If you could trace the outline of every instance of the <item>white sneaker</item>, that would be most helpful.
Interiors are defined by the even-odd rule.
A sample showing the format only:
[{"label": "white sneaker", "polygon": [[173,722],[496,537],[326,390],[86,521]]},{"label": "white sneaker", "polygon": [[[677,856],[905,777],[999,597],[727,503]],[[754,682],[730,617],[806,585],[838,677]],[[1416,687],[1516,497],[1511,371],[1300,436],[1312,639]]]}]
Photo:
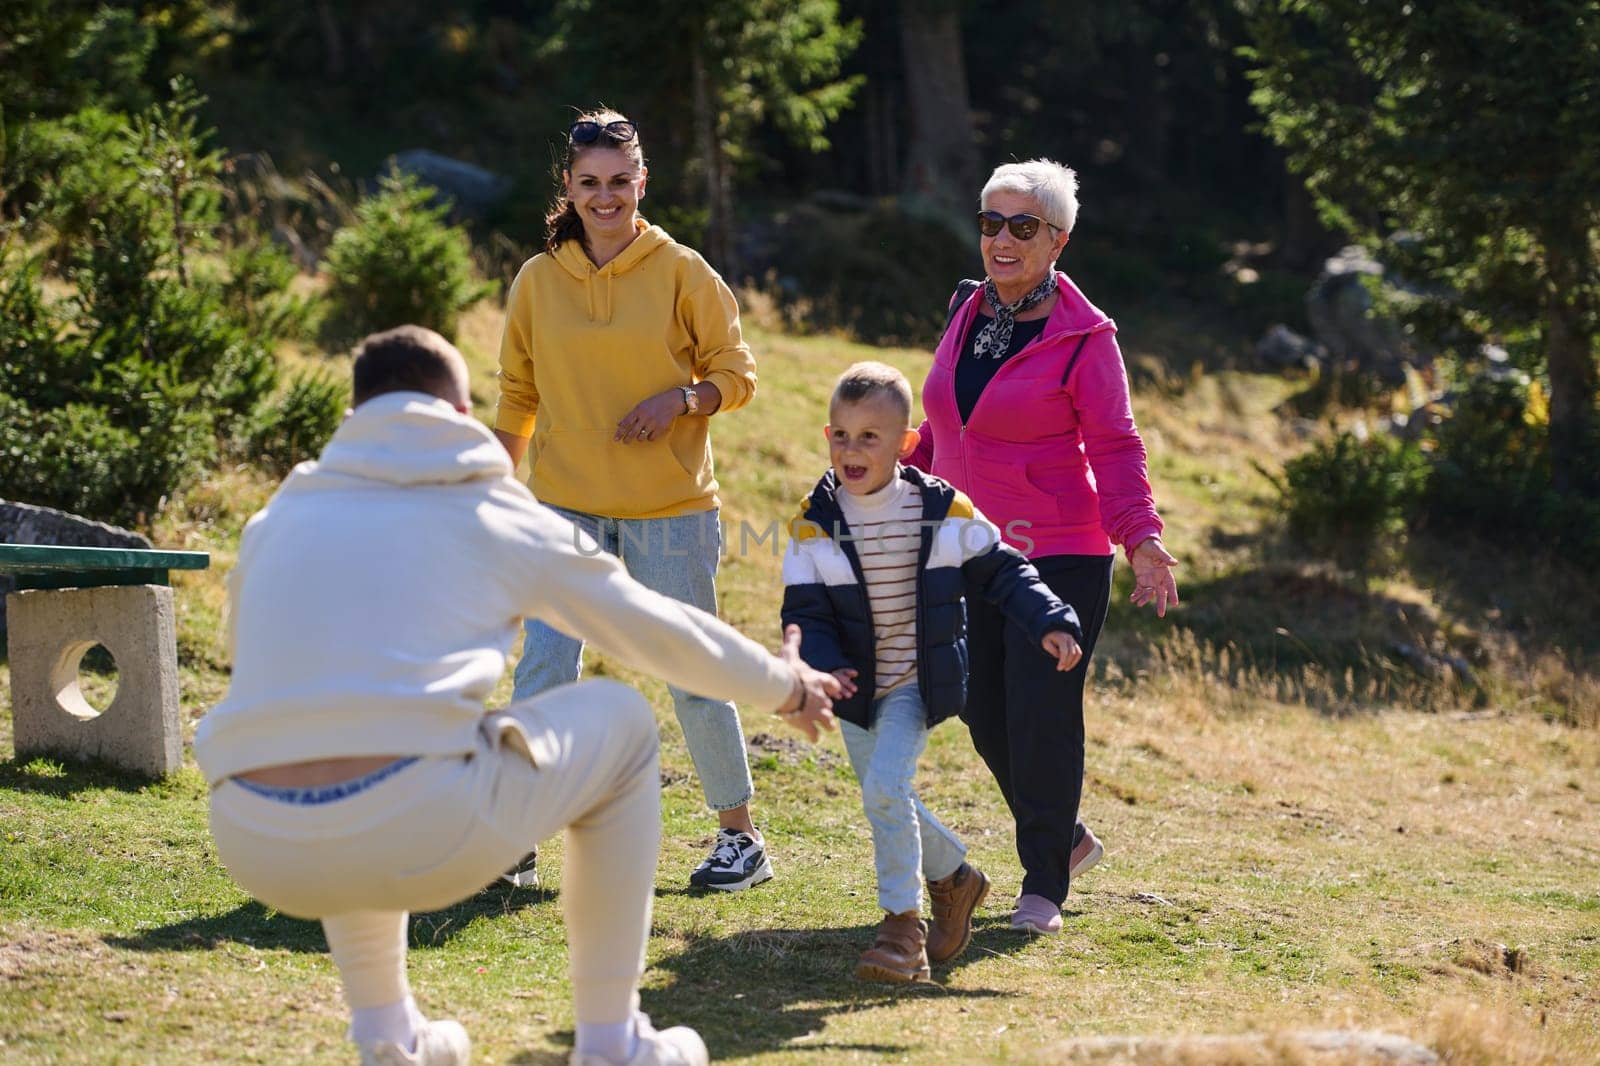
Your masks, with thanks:
[{"label": "white sneaker", "polygon": [[361,1046],[361,1066],[468,1066],[470,1059],[470,1041],[463,1027],[453,1020],[431,1020],[423,1023],[417,1030],[415,1050],[408,1052],[395,1043],[385,1041]]},{"label": "white sneaker", "polygon": [[772,879],[773,871],[763,840],[759,841],[750,834],[728,828],[720,828],[709,854],[691,874],[689,881],[691,888],[731,891],[743,890]]},{"label": "white sneaker", "polygon": [[638,1046],[634,1056],[623,1063],[614,1063],[604,1056],[574,1052],[569,1061],[571,1066],[708,1066],[710,1059],[706,1046],[696,1031],[686,1026],[677,1026],[658,1032],[651,1025],[647,1016],[641,1012],[636,1015]]},{"label": "white sneaker", "polygon": [[517,888],[540,888],[540,883],[537,867],[537,847],[528,852],[518,864],[501,875],[499,879]]}]

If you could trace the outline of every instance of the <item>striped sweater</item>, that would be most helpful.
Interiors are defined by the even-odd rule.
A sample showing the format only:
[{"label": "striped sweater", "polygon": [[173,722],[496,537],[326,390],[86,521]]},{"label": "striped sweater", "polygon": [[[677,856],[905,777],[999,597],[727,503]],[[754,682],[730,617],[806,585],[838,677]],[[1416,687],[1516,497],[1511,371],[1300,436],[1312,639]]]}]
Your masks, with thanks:
[{"label": "striped sweater", "polygon": [[[947,482],[910,467],[900,467],[896,479],[917,505],[913,609],[914,659],[910,665],[931,726],[961,711],[966,701],[967,667],[965,594],[969,587],[999,608],[1037,642],[1056,629],[1082,638],[1075,610],[1055,597],[1022,555],[1001,541],[999,531]],[[861,552],[877,538],[864,538],[845,515],[846,497],[830,469],[803,502],[784,559],[782,621],[802,628],[802,658],[820,670],[856,669],[857,692],[834,703],[835,715],[865,728],[872,727],[877,695],[885,689],[878,677],[880,639],[896,621],[878,618]]]},{"label": "striped sweater", "polygon": [[903,479],[895,478],[877,492],[860,496],[841,491],[838,498],[841,511],[853,534],[874,623],[877,697],[914,678],[916,666],[916,594],[922,501],[919,493]]}]

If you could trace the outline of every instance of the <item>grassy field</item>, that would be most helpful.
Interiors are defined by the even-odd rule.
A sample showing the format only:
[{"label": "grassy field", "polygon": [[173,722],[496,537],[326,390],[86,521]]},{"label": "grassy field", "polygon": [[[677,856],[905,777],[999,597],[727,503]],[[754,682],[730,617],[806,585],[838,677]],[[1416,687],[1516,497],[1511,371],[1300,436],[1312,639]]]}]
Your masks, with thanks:
[{"label": "grassy field", "polygon": [[[1005,910],[1020,877],[1002,801],[956,723],[936,730],[923,766],[923,791],[997,883],[969,952],[921,988],[863,986],[850,973],[876,922],[869,837],[837,736],[814,748],[746,710],[760,821],[773,844],[778,879],[749,893],[706,899],[682,889],[712,830],[662,686],[595,659],[589,668],[640,683],[662,717],[665,830],[643,1006],[662,1024],[695,1024],[719,1059],[761,1062],[1076,1062],[1072,1039],[1099,1034],[1224,1034],[1338,1027],[1378,1028],[1427,1042],[1449,1063],[1600,1063],[1600,692],[1593,675],[1595,590],[1563,585],[1556,567],[1443,540],[1410,545],[1395,575],[1363,582],[1297,555],[1279,536],[1269,472],[1302,446],[1306,427],[1274,413],[1293,385],[1260,375],[1171,371],[1190,362],[1182,334],[1161,342],[1160,360],[1132,339],[1128,360],[1186,606],[1164,623],[1116,606],[1094,670],[1085,815],[1108,845],[1106,861],[1074,886],[1063,936],[1033,940],[1006,929]],[[350,1062],[337,983],[317,926],[266,912],[227,880],[206,834],[204,784],[192,767],[159,785],[43,759],[0,762],[0,1063]],[[555,842],[543,852],[544,890],[493,889],[448,911],[413,918],[411,976],[424,1011],[464,1021],[482,1062],[562,1063],[571,1041]],[[884,357],[921,382],[928,355],[752,330],[764,384],[753,406],[716,421],[716,449],[733,536],[720,584],[726,618],[775,644],[778,562],[770,543],[739,543],[738,532],[785,518],[826,462],[820,427],[832,377],[854,358]],[[226,687],[221,588],[242,521],[272,489],[257,473],[223,470],[176,502],[155,532],[162,546],[211,550],[213,570],[176,577],[185,711],[193,724]],[[499,311],[483,306],[462,327],[481,411],[492,401]],[[1387,649],[1399,642],[1471,659],[1473,683],[1437,679],[1404,666]],[[1161,1062],[1319,1062],[1286,1045],[1248,1054],[1192,1045]],[[0,712],[0,751],[9,751],[10,711]],[[0,665],[0,706],[9,707],[7,669]],[[102,700],[113,679],[90,678]]]}]

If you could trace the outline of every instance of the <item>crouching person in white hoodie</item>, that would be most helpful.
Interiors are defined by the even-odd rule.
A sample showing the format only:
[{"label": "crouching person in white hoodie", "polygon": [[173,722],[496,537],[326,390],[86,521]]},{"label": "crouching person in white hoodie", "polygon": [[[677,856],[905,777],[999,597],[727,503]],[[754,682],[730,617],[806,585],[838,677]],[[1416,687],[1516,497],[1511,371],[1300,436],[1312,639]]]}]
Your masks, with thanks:
[{"label": "crouching person in white hoodie", "polygon": [[405,969],[408,911],[439,909],[469,896],[558,829],[568,831],[563,892],[576,1020],[574,1064],[701,1064],[709,1059],[703,1041],[686,1026],[657,1032],[637,1009],[660,832],[656,726],[644,698],[620,683],[598,680],[568,685],[494,713],[484,709],[523,617],[536,617],[674,685],[776,712],[813,738],[830,723],[837,682],[800,661],[797,631],[786,635],[780,659],[715,618],[643,588],[566,521],[539,505],[514,474],[503,447],[470,414],[467,373],[459,352],[432,331],[407,327],[368,337],[355,352],[354,410],[316,462],[301,464],[246,527],[230,578],[232,678],[226,698],[208,713],[195,738],[195,755],[212,789],[211,826],[221,859],[245,890],[286,914],[321,920],[353,1014],[349,1032],[366,1064],[467,1064],[470,1042],[457,1022],[425,1020],[410,994]]}]

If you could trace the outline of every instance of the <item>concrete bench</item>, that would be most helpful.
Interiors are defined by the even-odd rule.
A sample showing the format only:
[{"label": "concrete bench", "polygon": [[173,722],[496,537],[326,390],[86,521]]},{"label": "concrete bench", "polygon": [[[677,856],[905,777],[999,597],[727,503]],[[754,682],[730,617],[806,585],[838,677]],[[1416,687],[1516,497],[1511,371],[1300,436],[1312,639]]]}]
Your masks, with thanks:
[{"label": "concrete bench", "polygon": [[[175,625],[170,570],[204,570],[209,564],[208,553],[0,544],[0,574],[14,577],[18,590],[6,596],[8,651],[16,758],[39,754],[98,759],[153,777],[176,771],[182,759]],[[113,700],[103,712],[95,712],[80,692],[78,673],[84,654],[97,644],[105,646],[118,666],[118,686]]]}]

